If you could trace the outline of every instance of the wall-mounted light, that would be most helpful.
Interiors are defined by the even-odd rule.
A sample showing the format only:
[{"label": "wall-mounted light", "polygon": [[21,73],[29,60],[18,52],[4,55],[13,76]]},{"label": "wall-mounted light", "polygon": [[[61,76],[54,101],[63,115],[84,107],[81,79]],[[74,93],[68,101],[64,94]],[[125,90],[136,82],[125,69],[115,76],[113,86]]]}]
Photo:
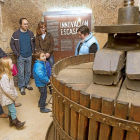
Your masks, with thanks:
[{"label": "wall-mounted light", "polygon": [[79,15],[83,15],[88,13],[92,13],[92,10],[71,10],[73,9],[69,10],[71,9],[67,10],[63,10],[59,11],[58,8],[56,12],[55,9],[53,12],[53,10],[45,12],[43,12],[43,15],[48,16],[61,16],[65,15],[66,16],[67,15],[72,16],[75,15],[73,16]]}]

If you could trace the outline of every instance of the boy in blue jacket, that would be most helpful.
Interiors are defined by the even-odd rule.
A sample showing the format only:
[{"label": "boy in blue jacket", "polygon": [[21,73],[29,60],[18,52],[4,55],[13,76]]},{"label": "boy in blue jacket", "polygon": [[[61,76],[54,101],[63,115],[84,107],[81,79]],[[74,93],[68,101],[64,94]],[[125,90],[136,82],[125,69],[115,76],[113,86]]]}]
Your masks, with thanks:
[{"label": "boy in blue jacket", "polygon": [[46,57],[45,53],[43,51],[39,50],[34,52],[34,56],[36,60],[33,68],[33,74],[35,81],[36,86],[38,87],[41,94],[40,97],[40,101],[39,99],[38,105],[40,108],[40,112],[43,113],[47,113],[52,111],[44,106],[48,105],[47,104],[46,102],[47,94],[47,89],[46,85],[50,83],[50,81],[47,74],[47,70],[45,65]]}]

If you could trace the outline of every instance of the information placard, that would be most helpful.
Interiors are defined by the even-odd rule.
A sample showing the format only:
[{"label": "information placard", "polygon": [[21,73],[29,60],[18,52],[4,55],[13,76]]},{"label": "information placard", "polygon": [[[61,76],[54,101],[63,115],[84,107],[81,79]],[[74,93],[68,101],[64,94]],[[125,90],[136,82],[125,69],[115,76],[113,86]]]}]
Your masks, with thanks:
[{"label": "information placard", "polygon": [[88,10],[87,13],[85,10],[84,13],[77,11],[65,11],[45,12],[43,13],[44,17],[44,22],[46,23],[47,27],[47,31],[51,33],[53,35],[54,41],[54,52],[55,62],[66,57],[73,56],[75,53],[75,49],[80,39],[79,38],[77,32],[78,28],[83,25],[87,25],[91,31],[91,18],[92,12]]}]

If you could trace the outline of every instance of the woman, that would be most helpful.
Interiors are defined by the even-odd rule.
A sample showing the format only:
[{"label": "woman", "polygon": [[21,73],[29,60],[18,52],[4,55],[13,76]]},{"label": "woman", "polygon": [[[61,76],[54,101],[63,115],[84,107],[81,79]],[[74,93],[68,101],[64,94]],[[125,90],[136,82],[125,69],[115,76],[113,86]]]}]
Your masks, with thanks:
[{"label": "woman", "polygon": [[88,27],[85,25],[84,25],[80,27],[77,31],[79,35],[80,40],[81,39],[77,46],[75,53],[75,55],[80,55],[84,54],[95,53],[99,50],[99,46],[98,42],[91,32],[90,32]]},{"label": "woman", "polygon": [[54,62],[54,57],[53,50],[54,44],[53,35],[52,37],[51,33],[47,32],[45,23],[42,21],[41,20],[38,24],[36,32],[37,35],[35,41],[35,46],[37,50],[41,50],[40,49],[44,51],[46,53],[46,57],[49,62],[51,67],[53,66]]}]

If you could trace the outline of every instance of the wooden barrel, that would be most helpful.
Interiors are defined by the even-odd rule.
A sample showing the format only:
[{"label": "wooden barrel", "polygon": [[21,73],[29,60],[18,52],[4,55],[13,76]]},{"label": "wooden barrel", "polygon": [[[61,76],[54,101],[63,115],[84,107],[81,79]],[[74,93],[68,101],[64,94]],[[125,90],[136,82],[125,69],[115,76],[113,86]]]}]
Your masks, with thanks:
[{"label": "wooden barrel", "polygon": [[[69,66],[78,65],[82,63],[93,62],[94,54],[89,54],[87,55],[83,55],[66,58],[60,61],[55,64],[52,69],[52,79],[51,79],[53,91],[53,119],[54,135],[53,139],[56,140],[139,140],[140,136],[140,106],[133,104],[131,104],[129,108],[129,103],[116,100],[116,98],[108,98],[96,95],[93,93],[90,95],[84,91],[76,88],[71,85],[66,83],[58,78],[57,76],[61,71]],[[50,140],[47,137],[46,140]]]}]

